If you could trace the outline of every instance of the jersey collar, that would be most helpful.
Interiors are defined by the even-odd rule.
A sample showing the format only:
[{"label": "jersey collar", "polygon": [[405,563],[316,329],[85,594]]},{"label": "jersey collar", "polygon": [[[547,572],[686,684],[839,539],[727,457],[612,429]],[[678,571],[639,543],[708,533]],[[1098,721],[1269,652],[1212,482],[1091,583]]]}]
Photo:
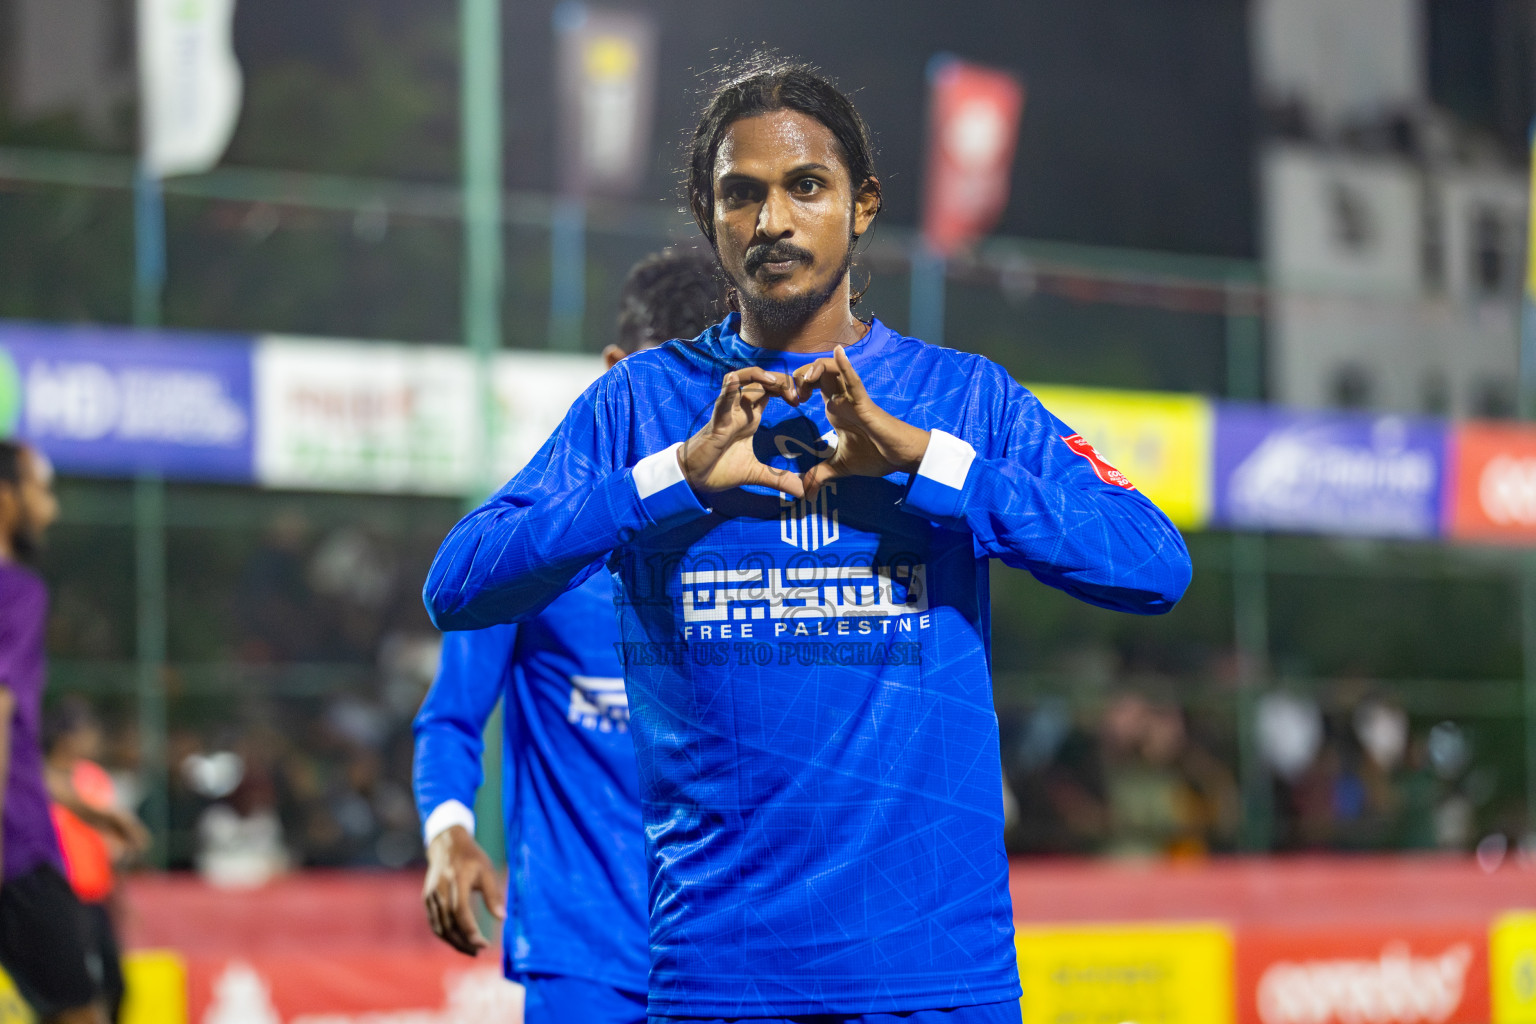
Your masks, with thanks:
[{"label": "jersey collar", "polygon": [[[782,368],[792,371],[821,358],[829,357],[832,352],[814,353],[792,353],[760,347],[749,343],[740,337],[740,313],[732,312],[718,327],[718,343],[726,362],[736,365],[757,365],[769,369]],[[856,367],[876,358],[888,348],[896,334],[877,318],[870,320],[870,328],[859,342],[843,348]]]}]

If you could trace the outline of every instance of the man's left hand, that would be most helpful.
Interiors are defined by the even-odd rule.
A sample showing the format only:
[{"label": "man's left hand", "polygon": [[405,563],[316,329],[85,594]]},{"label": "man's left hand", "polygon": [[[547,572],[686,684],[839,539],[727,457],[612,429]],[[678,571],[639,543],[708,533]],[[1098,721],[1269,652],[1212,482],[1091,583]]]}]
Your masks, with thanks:
[{"label": "man's left hand", "polygon": [[152,844],[152,836],[144,824],[133,812],[117,809],[113,809],[108,812],[110,820],[109,829],[122,843],[128,853],[136,855],[146,852]]},{"label": "man's left hand", "polygon": [[793,374],[798,401],[805,401],[818,388],[824,397],[828,419],[838,436],[835,453],[802,475],[806,499],[812,498],[826,482],[845,476],[883,477],[893,472],[916,472],[928,447],[929,432],[905,423],[884,410],[872,400],[843,348],[838,346],[831,357],[817,360]]}]

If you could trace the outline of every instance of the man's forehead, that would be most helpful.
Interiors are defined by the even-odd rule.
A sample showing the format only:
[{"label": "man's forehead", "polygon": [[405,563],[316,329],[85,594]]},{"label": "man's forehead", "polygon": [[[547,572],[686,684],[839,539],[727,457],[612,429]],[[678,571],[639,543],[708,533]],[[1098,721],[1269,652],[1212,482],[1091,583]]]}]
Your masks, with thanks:
[{"label": "man's forehead", "polygon": [[832,131],[815,118],[795,110],[777,110],[737,120],[727,128],[717,152],[715,174],[722,177],[731,174],[774,175],[807,165],[844,169],[841,149]]}]

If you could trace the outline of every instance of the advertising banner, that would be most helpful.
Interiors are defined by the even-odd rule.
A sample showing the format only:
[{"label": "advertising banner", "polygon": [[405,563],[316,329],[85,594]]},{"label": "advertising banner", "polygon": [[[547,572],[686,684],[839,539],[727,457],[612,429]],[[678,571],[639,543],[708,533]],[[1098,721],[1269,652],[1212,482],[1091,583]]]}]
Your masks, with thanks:
[{"label": "advertising banner", "polygon": [[1215,449],[1215,521],[1233,528],[1390,537],[1428,538],[1439,535],[1447,440],[1443,421],[1415,417],[1283,410],[1253,405],[1222,404],[1217,407]]},{"label": "advertising banner", "polygon": [[[125,997],[119,1024],[189,1024],[187,1014],[186,968],[182,957],[173,951],[146,950],[126,953],[123,962]],[[18,993],[12,979],[0,968],[0,1024],[36,1024],[37,1018]]]},{"label": "advertising banner", "polygon": [[470,359],[461,348],[337,342],[271,337],[260,340],[255,355],[255,389],[258,426],[255,461],[258,481],[268,487],[459,495],[468,485],[476,429]]},{"label": "advertising banner", "polygon": [[942,56],[930,64],[929,135],[922,232],[929,249],[946,258],[992,231],[1007,204],[1019,126],[1025,102],[1025,87],[1011,74]]},{"label": "advertising banner", "polygon": [[1237,938],[1238,1024],[1481,1024],[1490,1020],[1488,937],[1482,926],[1410,925],[1401,927],[1381,926],[1242,929]]},{"label": "advertising banner", "polygon": [[172,950],[142,950],[128,953],[124,958],[125,998],[119,1024],[188,1024],[187,1001],[187,972],[184,958]]},{"label": "advertising banner", "polygon": [[1494,922],[1490,934],[1490,948],[1493,1024],[1536,1024],[1536,913],[1517,912],[1503,915]]},{"label": "advertising banner", "polygon": [[1056,386],[1031,386],[1030,390],[1055,414],[1085,439],[1180,527],[1194,529],[1205,526],[1210,518],[1212,441],[1214,417],[1211,402],[1198,396],[1118,391]]},{"label": "advertising banner", "polygon": [[1216,925],[1148,925],[1132,927],[1019,927],[1016,936],[1022,990],[1023,1024],[1058,1024],[1063,1021],[1099,1022],[1158,1021],[1167,1024],[1230,1024],[1232,1017],[1232,941],[1227,929]]},{"label": "advertising banner", "polygon": [[522,1020],[522,989],[503,978],[496,958],[473,964],[444,947],[440,952],[394,951],[268,954],[245,957],[188,957],[188,1022],[192,1024],[481,1024],[492,1021],[516,1022]]},{"label": "advertising banner", "polygon": [[181,333],[173,335],[88,327],[70,328],[0,323],[0,435],[13,433],[43,448],[61,472],[85,475],[122,476],[151,471],[172,479],[247,482],[252,478],[252,398],[250,345],[241,340]]},{"label": "advertising banner", "polygon": [[[258,423],[255,464],[258,481],[268,487],[450,495],[462,495],[472,483],[475,432],[481,429],[475,411],[472,359],[462,348],[322,341],[268,336],[256,346],[255,388]],[[529,460],[559,424],[573,402],[604,369],[599,356],[503,352],[493,361],[494,464],[498,486]]]},{"label": "advertising banner", "polygon": [[[0,967],[0,1024],[35,1024],[35,1017],[26,1003],[22,999],[10,977]],[[185,1024],[179,1021],[173,1024]]]},{"label": "advertising banner", "polygon": [[643,183],[651,162],[651,135],[656,73],[657,28],[653,17],[637,12],[591,7],[569,0],[556,8],[559,151],[562,187],[570,196],[633,194]]},{"label": "advertising banner", "polygon": [[560,424],[572,404],[604,370],[603,360],[599,356],[525,352],[506,352],[498,355],[494,365],[493,387],[496,405],[495,464],[499,482],[509,479],[529,461]]},{"label": "advertising banner", "polygon": [[1461,540],[1529,544],[1536,543],[1536,428],[1513,424],[1467,423],[1457,425],[1452,433],[1450,487],[1447,509],[1450,537]]}]

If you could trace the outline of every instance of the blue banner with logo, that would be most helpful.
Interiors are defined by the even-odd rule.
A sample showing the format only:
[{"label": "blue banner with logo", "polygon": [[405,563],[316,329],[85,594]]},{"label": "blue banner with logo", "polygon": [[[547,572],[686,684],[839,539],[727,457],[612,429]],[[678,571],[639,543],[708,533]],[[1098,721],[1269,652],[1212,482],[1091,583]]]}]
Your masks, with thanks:
[{"label": "blue banner with logo", "polygon": [[1215,446],[1215,521],[1228,528],[1331,533],[1350,535],[1427,538],[1440,535],[1448,433],[1444,421],[1422,417],[1334,412],[1309,412],[1224,403],[1217,408]]},{"label": "blue banner with logo", "polygon": [[103,327],[69,327],[0,323],[0,436],[16,435],[42,448],[62,473],[119,477],[149,471],[171,479],[247,483],[253,481],[252,343],[246,338],[180,332],[145,332]]}]

